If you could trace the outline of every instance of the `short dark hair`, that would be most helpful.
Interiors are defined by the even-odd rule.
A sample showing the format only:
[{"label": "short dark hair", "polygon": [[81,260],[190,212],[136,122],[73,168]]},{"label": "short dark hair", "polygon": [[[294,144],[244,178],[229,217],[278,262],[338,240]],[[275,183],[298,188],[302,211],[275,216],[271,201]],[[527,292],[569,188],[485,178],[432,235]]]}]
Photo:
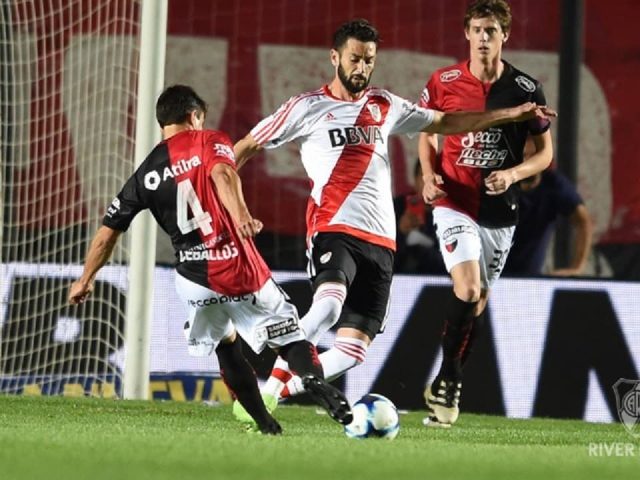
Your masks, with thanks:
[{"label": "short dark hair", "polygon": [[347,22],[341,25],[336,31],[333,36],[333,41],[332,48],[338,51],[343,47],[350,37],[362,42],[374,42],[377,46],[379,42],[379,34],[376,28],[365,19],[359,18]]},{"label": "short dark hair", "polygon": [[207,104],[191,87],[184,85],[173,85],[166,88],[159,97],[156,104],[156,118],[161,128],[168,125],[184,123],[193,111],[200,113],[206,114],[207,110]]},{"label": "short dark hair", "polygon": [[471,19],[476,18],[485,18],[493,16],[500,25],[501,28],[504,33],[508,33],[510,31],[512,20],[512,16],[510,7],[506,0],[474,0],[467,8],[464,20],[464,27],[466,31],[469,27]]}]

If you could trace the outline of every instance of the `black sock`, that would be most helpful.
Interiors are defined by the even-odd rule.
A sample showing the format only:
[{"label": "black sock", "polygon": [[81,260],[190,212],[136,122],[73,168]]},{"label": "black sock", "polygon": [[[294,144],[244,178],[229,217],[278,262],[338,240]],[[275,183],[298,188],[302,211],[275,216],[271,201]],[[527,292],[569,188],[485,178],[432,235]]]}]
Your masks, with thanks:
[{"label": "black sock", "polygon": [[461,361],[461,365],[463,368],[472,352],[473,352],[476,341],[479,335],[482,331],[484,326],[485,320],[485,309],[480,315],[473,318],[470,330],[467,337],[464,349],[462,354]]},{"label": "black sock", "polygon": [[231,392],[261,428],[270,423],[272,419],[271,415],[268,413],[260,395],[256,377],[253,369],[243,354],[239,339],[237,337],[234,342],[225,344],[221,343],[216,349],[216,353],[219,361],[222,377],[225,383]]},{"label": "black sock", "polygon": [[287,361],[290,369],[293,373],[301,377],[307,374],[312,374],[320,378],[324,378],[322,366],[319,360],[317,351],[315,346],[306,340],[302,340],[288,344],[280,348],[279,353],[283,359]]},{"label": "black sock", "polygon": [[478,302],[465,302],[461,300],[453,294],[447,308],[445,327],[442,340],[443,356],[441,368],[438,376],[438,380],[442,378],[450,380],[460,381],[462,376],[461,359],[464,349],[467,336],[470,331],[472,323],[474,310]]}]

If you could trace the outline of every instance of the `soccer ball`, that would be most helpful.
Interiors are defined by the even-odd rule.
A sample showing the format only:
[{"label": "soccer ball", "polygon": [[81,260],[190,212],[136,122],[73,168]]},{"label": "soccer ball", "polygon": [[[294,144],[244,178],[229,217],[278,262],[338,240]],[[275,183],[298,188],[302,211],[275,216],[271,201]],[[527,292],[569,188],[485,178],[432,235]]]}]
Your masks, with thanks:
[{"label": "soccer ball", "polygon": [[379,394],[371,393],[366,395],[359,400],[352,406],[353,420],[351,423],[345,426],[345,432],[348,437],[353,438],[368,438],[372,437],[385,438],[391,440],[397,436],[400,427],[398,413],[394,404],[387,398]]}]

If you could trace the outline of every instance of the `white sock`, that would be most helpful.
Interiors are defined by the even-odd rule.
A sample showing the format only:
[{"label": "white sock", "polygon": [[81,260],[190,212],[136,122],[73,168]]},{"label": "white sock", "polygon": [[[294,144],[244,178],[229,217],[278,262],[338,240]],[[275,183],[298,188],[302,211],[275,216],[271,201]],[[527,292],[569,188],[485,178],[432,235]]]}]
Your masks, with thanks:
[{"label": "white sock", "polygon": [[340,283],[326,282],[320,285],[316,291],[313,298],[313,302],[307,314],[302,317],[300,321],[300,325],[305,334],[307,340],[313,344],[316,345],[323,334],[327,331],[338,321],[347,293],[346,286]]},{"label": "white sock", "polygon": [[[331,381],[341,376],[348,370],[358,365],[364,361],[368,347],[367,343],[362,340],[350,337],[337,337],[332,348],[320,354],[319,358],[323,367],[325,378],[327,381]],[[286,389],[281,390],[282,397],[293,396],[305,392],[300,377],[294,376],[286,383]]]},{"label": "white sock", "polygon": [[272,395],[277,398],[279,398],[282,390],[290,379],[293,377],[289,369],[288,364],[282,357],[278,356],[275,362],[269,378],[261,390],[262,394]]},{"label": "white sock", "polygon": [[304,386],[303,386],[301,378],[297,376],[293,376],[286,385],[286,387],[282,392],[282,397],[285,398],[297,395],[305,392]]},{"label": "white sock", "polygon": [[337,337],[332,348],[322,353],[319,357],[323,366],[324,373],[326,381],[331,381],[341,376],[348,370],[362,363],[365,359],[368,347],[367,342],[356,338],[348,337]]}]

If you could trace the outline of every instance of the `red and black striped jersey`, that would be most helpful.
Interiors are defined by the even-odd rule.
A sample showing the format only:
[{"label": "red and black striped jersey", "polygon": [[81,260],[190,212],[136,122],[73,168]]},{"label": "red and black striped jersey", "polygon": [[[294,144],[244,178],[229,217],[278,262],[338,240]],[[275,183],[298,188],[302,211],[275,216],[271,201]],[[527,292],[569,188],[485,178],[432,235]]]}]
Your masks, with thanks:
[{"label": "red and black striped jersey", "polygon": [[[489,227],[502,227],[516,225],[518,218],[518,201],[519,187],[513,184],[504,194],[496,196],[487,195],[484,180],[492,171],[507,169],[523,162],[524,145],[528,134],[540,135],[550,127],[550,121],[536,119],[526,122],[514,122],[491,128],[481,132],[445,136],[440,163],[434,167],[444,180],[444,184],[439,187],[448,193],[445,198],[437,201],[436,205],[449,207],[467,214],[481,225]],[[526,102],[534,102],[540,105],[547,105],[540,82],[504,61],[504,72],[495,83],[483,83],[470,73],[467,61],[458,64],[437,70],[430,78],[421,95],[420,103],[422,107],[448,112],[463,111],[482,111],[516,106]]]},{"label": "red and black striped jersey", "polygon": [[126,231],[137,213],[148,208],[162,229],[170,236],[177,260],[176,270],[185,277],[199,284],[224,294],[233,295],[245,294],[259,290],[270,276],[270,271],[251,239],[242,241],[237,235],[233,220],[221,202],[210,175],[212,168],[219,163],[225,163],[235,168],[233,145],[225,133],[209,130],[196,131],[190,130],[181,132],[158,144],[127,182],[108,208],[102,224],[117,230]]}]

